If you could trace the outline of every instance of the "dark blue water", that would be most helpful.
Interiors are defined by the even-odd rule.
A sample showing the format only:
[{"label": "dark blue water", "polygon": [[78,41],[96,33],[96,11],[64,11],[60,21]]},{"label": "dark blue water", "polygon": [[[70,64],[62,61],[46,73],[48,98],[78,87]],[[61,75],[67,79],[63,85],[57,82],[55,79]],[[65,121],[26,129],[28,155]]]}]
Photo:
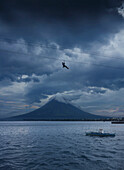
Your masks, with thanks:
[{"label": "dark blue water", "polygon": [[[0,122],[0,170],[34,170],[79,170],[124,170],[124,124],[116,125],[112,124],[109,122]],[[95,131],[99,129],[99,128],[103,128],[107,132],[117,133],[114,138],[108,137],[93,137],[85,136],[85,132],[90,130]]]}]

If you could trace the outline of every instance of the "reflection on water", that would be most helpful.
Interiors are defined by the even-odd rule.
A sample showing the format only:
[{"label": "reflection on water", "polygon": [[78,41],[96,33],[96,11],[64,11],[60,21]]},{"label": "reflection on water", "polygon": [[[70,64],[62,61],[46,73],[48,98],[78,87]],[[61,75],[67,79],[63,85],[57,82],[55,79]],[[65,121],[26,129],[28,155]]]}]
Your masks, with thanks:
[{"label": "reflection on water", "polygon": [[[124,143],[123,145],[124,137],[123,125],[114,125],[109,122],[0,122],[0,169],[39,169],[58,170],[65,169],[69,169],[99,170],[124,170],[124,165],[123,163],[124,159]],[[116,136],[113,138],[108,137],[108,138],[93,137],[85,136],[85,132],[90,130],[95,131],[99,129],[100,127],[106,132],[116,133]]]}]

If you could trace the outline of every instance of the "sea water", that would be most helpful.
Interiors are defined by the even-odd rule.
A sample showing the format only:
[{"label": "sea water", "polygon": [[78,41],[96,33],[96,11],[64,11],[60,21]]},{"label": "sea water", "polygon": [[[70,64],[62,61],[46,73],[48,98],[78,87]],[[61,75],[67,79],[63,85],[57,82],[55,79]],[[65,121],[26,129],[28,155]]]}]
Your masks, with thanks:
[{"label": "sea water", "polygon": [[[124,170],[124,124],[111,124],[111,122],[98,122],[68,121],[31,121],[11,121],[6,122],[2,121],[4,122],[0,122],[0,170]],[[116,133],[116,137],[95,137],[85,136],[85,132],[90,131],[97,131],[100,129],[104,129],[105,132]]]}]

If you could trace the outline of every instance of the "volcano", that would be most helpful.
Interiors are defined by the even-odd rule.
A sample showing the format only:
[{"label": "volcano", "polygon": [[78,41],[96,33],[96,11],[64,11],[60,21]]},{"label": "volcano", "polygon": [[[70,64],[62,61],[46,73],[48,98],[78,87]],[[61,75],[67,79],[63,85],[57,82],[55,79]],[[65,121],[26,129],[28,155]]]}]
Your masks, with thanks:
[{"label": "volcano", "polygon": [[92,114],[86,112],[78,108],[71,104],[58,101],[54,99],[53,99],[46,104],[40,108],[26,114],[21,115],[8,118],[7,120],[82,120],[89,119],[87,120],[96,119],[101,119],[105,118],[105,117]]}]

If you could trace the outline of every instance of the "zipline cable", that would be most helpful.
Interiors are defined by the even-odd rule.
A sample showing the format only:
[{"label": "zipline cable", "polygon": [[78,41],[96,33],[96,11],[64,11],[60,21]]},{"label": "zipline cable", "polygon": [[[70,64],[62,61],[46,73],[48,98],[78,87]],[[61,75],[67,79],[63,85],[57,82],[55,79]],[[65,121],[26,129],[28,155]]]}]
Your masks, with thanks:
[{"label": "zipline cable", "polygon": [[[38,46],[48,49],[49,49],[49,48],[54,50],[58,50],[58,47],[57,49],[57,47],[53,47],[52,45],[47,45],[47,46],[40,43],[32,43],[32,41],[24,42],[16,42],[19,40],[15,40],[10,38],[1,38],[0,36],[0,40],[5,40],[9,42],[13,42],[17,44],[18,46],[18,44],[32,46],[36,46],[34,47]],[[90,56],[97,56],[98,57],[99,55],[100,58],[115,59],[120,60],[124,60],[124,58],[120,57],[115,57],[111,56],[111,57],[99,54],[98,52],[94,52],[88,53],[90,52],[85,50],[82,52],[78,51],[78,54],[83,54],[81,55],[86,54]],[[62,48],[60,49],[59,50],[67,50],[68,49]],[[70,53],[65,51],[66,55],[68,54],[66,53]],[[2,43],[1,41],[0,43]]]},{"label": "zipline cable", "polygon": [[[94,63],[90,63],[82,61],[80,62],[74,61],[74,62],[74,63],[85,64],[89,64],[94,65],[100,67],[104,67],[110,69],[114,69],[123,71],[122,70],[124,71],[124,68],[116,67],[111,66],[102,64]],[[13,51],[2,49],[0,49],[0,51],[10,53],[20,54],[18,55],[22,54],[20,55],[26,55],[27,56],[28,55],[29,56],[33,54],[28,54],[20,52]],[[42,58],[46,58],[52,60],[50,59],[57,60],[58,60],[62,62],[64,60],[67,62],[73,62],[73,61],[67,60],[65,59],[60,59],[53,57],[48,57],[44,55],[42,55]]]}]

